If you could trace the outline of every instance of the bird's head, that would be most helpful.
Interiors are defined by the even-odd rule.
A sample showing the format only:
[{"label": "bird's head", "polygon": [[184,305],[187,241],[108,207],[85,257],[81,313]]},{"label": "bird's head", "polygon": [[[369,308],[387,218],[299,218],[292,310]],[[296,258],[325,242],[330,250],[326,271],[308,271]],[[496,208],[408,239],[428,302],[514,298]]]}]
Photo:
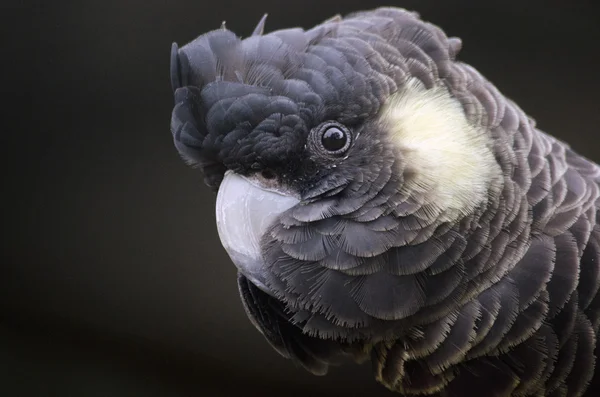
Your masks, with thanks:
[{"label": "bird's head", "polygon": [[171,127],[177,149],[185,161],[202,169],[207,184],[218,191],[216,212],[220,240],[241,274],[296,314],[295,320],[310,333],[326,336],[341,335],[350,328],[363,337],[385,321],[406,319],[429,307],[447,307],[465,274],[457,259],[467,246],[465,237],[474,226],[467,221],[488,204],[491,190],[500,182],[500,171],[493,151],[493,137],[486,131],[482,107],[473,103],[467,81],[461,81],[452,67],[461,43],[407,12],[382,9],[369,24],[364,18],[335,18],[311,30],[289,29],[263,34],[264,18],[251,36],[242,40],[225,27],[202,35],[183,47],[172,46],[171,74],[175,97]]}]

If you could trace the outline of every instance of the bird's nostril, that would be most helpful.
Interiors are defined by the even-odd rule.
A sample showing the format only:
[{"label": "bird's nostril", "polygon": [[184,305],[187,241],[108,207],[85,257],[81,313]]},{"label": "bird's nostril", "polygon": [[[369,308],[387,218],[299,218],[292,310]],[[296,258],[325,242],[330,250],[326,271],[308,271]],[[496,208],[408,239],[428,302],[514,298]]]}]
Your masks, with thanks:
[{"label": "bird's nostril", "polygon": [[275,175],[273,171],[269,169],[266,169],[262,171],[261,174],[262,177],[268,180],[274,179],[275,177]]}]

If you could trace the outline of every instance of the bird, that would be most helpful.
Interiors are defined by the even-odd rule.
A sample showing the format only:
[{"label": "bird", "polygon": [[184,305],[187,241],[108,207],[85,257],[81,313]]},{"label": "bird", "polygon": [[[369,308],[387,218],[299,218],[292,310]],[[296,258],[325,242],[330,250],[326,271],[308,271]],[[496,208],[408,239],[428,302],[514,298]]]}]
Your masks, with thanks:
[{"label": "bird", "polygon": [[458,58],[463,42],[412,11],[395,7],[381,7],[333,17],[309,29],[294,27],[265,33],[266,14],[248,37],[241,38],[225,26],[202,34],[182,47],[172,44],[170,75],[174,98],[170,127],[176,151],[186,164],[202,173],[204,183],[216,196],[216,233],[236,269],[239,295],[248,319],[275,351],[315,375],[325,375],[332,365],[371,362],[374,381],[403,396],[547,396],[595,396],[600,383],[600,370],[596,370],[600,317],[600,166],[576,152],[569,144],[537,128],[535,120],[476,69]]}]

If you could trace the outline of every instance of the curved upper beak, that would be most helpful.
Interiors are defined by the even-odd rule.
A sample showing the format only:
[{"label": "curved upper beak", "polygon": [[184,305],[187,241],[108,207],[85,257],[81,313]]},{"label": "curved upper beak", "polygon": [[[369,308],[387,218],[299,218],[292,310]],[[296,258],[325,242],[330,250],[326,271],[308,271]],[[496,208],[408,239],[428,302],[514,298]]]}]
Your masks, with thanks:
[{"label": "curved upper beak", "polygon": [[278,216],[300,202],[300,200],[292,195],[262,186],[259,181],[244,177],[231,171],[227,171],[219,187],[216,204],[216,217],[218,233],[223,246],[239,271],[258,287],[269,293],[268,289],[265,283],[265,272],[261,246],[261,238]]}]

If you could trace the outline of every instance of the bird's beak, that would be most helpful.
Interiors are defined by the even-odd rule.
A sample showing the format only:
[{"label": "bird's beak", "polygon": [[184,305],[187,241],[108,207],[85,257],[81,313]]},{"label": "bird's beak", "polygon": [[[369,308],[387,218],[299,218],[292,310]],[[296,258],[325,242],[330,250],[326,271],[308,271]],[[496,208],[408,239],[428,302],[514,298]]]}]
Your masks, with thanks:
[{"label": "bird's beak", "polygon": [[290,194],[274,189],[263,186],[258,180],[244,177],[231,171],[227,171],[218,191],[216,206],[216,217],[218,232],[221,242],[231,259],[241,273],[258,287],[269,293],[268,289],[265,283],[265,274],[264,263],[261,250],[261,239],[269,227],[279,215],[299,203],[299,199]]}]

